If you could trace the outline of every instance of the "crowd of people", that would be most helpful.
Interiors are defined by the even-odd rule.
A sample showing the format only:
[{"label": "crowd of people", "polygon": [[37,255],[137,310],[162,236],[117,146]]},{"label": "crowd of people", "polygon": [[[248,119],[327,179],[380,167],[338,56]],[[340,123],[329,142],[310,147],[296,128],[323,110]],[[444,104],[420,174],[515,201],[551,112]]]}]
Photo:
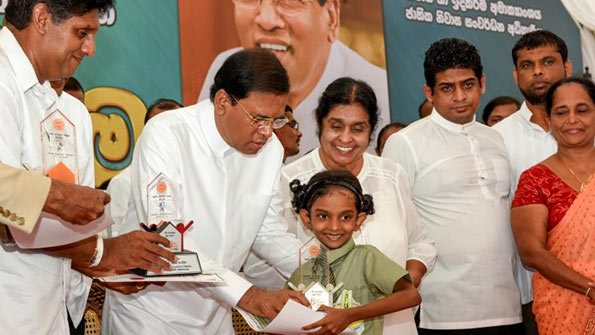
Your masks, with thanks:
[{"label": "crowd of people", "polygon": [[[159,99],[146,110],[145,126],[135,146],[132,164],[111,181],[106,192],[92,189],[94,176],[93,133],[81,85],[71,78],[83,58],[93,56],[100,15],[114,5],[112,0],[80,1],[39,1],[9,0],[0,37],[0,113],[6,125],[0,136],[0,180],[5,190],[0,198],[0,334],[75,334],[81,330],[84,309],[93,278],[125,273],[138,268],[162,274],[178,261],[167,238],[139,229],[139,222],[150,222],[149,184],[159,176],[167,176],[176,192],[175,216],[181,222],[197,221],[185,234],[185,248],[198,253],[202,267],[216,272],[226,283],[218,285],[184,282],[101,283],[107,290],[101,330],[103,334],[233,334],[232,307],[273,320],[289,299],[311,307],[303,289],[321,280],[329,291],[330,300],[319,308],[326,316],[302,328],[315,334],[339,334],[348,327],[356,334],[595,334],[595,215],[595,84],[589,79],[573,77],[565,41],[550,31],[541,30],[524,34],[511,49],[514,78],[525,101],[500,96],[486,105],[482,124],[475,119],[487,82],[479,51],[467,41],[451,37],[435,41],[424,54],[425,100],[419,107],[420,119],[412,124],[389,123],[373,138],[382,115],[389,112],[367,81],[351,76],[334,76],[318,93],[312,108],[316,129],[301,129],[292,107],[300,80],[269,50],[248,46],[223,53],[209,71],[209,84],[198,104],[184,107],[172,99]],[[74,171],[44,173],[48,155],[39,138],[55,136],[45,129],[46,119],[62,114],[76,129]],[[38,237],[65,225],[79,237],[61,245],[38,242]],[[299,248],[315,239],[326,251],[302,264]],[[300,149],[300,138],[315,135],[319,142]],[[235,0],[244,10],[257,2]],[[94,231],[92,226],[110,225],[106,231]],[[317,1],[316,6],[330,6],[335,2]],[[301,157],[291,162],[286,160],[301,151]],[[62,129],[64,124],[54,120],[53,127]],[[37,241],[24,243],[23,235]]]}]

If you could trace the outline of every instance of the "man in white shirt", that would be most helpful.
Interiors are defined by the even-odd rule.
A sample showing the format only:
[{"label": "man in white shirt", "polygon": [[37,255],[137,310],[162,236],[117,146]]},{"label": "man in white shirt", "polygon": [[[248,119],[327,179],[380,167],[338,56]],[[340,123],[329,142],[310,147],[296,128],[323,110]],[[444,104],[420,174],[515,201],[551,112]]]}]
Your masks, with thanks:
[{"label": "man in white shirt", "polygon": [[[95,178],[94,169],[93,132],[91,118],[88,111],[82,102],[63,90],[68,78],[59,80],[50,82],[51,87],[55,90],[58,96],[56,107],[75,126],[78,164],[78,179],[77,184],[90,187],[94,187]],[[72,334],[77,334],[84,331],[84,322],[81,323],[92,282],[92,278],[86,276],[75,270],[71,269],[70,274],[69,288],[66,297],[66,304],[70,322],[72,322],[70,330]]]},{"label": "man in white shirt", "polygon": [[[107,229],[107,237],[113,237],[119,235],[119,230],[124,222],[128,208],[131,192],[131,185],[130,166],[128,166],[115,176],[110,181],[106,191],[111,197],[111,201],[109,206],[111,215],[114,221],[113,225]],[[160,98],[148,107],[146,112],[144,124],[146,125],[149,120],[155,116],[163,112],[184,107],[178,102],[171,99]]]},{"label": "man in white shirt", "polygon": [[507,199],[510,181],[506,156],[500,134],[475,121],[475,113],[485,90],[485,78],[477,49],[465,41],[453,38],[449,38],[434,42],[426,52],[424,64],[425,79],[424,92],[435,107],[430,116],[415,122],[389,137],[382,156],[392,159],[403,166],[409,178],[414,203],[431,237],[435,240],[438,256],[434,271],[428,274],[420,288],[423,300],[420,310],[419,334],[519,334],[521,315],[519,292],[514,280],[514,268],[516,257],[509,219]]},{"label": "man in white shirt", "polygon": [[293,111],[288,104],[285,109],[284,115],[288,120],[287,124],[280,128],[275,130],[275,134],[281,143],[284,149],[283,162],[285,164],[286,159],[290,157],[298,154],[300,150],[300,140],[303,135],[299,128],[299,123],[295,119],[293,115]]},{"label": "man in white shirt", "polygon": [[[337,39],[340,25],[340,0],[322,0],[304,1],[300,0],[282,1],[257,1],[233,0],[235,24],[241,46],[245,48],[264,48],[273,51],[288,72],[291,86],[288,103],[293,109],[295,118],[300,125],[303,136],[300,147],[300,153],[288,159],[288,163],[318,147],[318,139],[316,135],[316,122],[314,118],[314,110],[322,93],[331,82],[341,77],[351,77],[366,81],[374,90],[377,97],[380,111],[379,129],[390,122],[389,98],[386,71],[372,64]],[[221,53],[212,63],[200,93],[198,101],[208,98],[214,75],[226,58],[242,48],[235,48]]]},{"label": "man in white shirt", "polygon": [[[494,126],[494,129],[502,135],[509,160],[511,176],[511,190],[509,201],[513,200],[519,178],[522,172],[545,159],[557,151],[557,143],[550,133],[545,103],[546,93],[552,84],[572,74],[572,65],[568,57],[568,52],[566,44],[562,39],[550,31],[540,30],[525,34],[517,41],[512,50],[512,56],[514,65],[513,75],[521,92],[526,100],[518,111]],[[520,290],[523,307],[523,317],[526,334],[537,334],[537,330],[532,312],[533,291],[531,282],[533,270],[524,267],[520,260],[517,265],[516,279]]]},{"label": "man in white shirt", "polygon": [[257,315],[273,318],[290,297],[308,305],[301,293],[286,290],[266,291],[256,288],[237,274],[249,253],[253,251],[274,265],[287,276],[298,267],[297,252],[301,244],[295,237],[287,232],[287,225],[280,215],[282,201],[278,190],[283,152],[283,148],[272,132],[287,123],[284,112],[289,90],[289,83],[286,71],[271,52],[260,49],[245,49],[229,57],[216,74],[209,100],[169,113],[163,113],[147,124],[137,142],[132,164],[132,199],[124,230],[137,230],[139,222],[148,222],[147,186],[161,173],[175,184],[179,221],[196,223],[185,234],[185,243],[189,249],[198,252],[204,271],[215,269],[227,284],[218,286],[171,282],[162,287],[151,287],[133,296],[109,293],[101,329],[106,334],[233,334],[230,308],[236,306]]},{"label": "man in white shirt", "polygon": [[[99,15],[113,5],[111,0],[89,2],[85,1],[57,0],[51,1],[11,0],[6,7],[5,17],[6,25],[0,32],[0,116],[4,126],[0,136],[0,156],[4,164],[19,168],[26,167],[33,169],[42,166],[41,121],[57,109],[57,96],[47,80],[57,80],[71,76],[83,58],[94,53],[94,37],[99,28]],[[175,256],[150,242],[169,243],[148,233],[144,234],[137,233],[116,239],[106,240],[104,244],[101,239],[93,236],[72,244],[41,250],[23,249],[11,243],[0,243],[0,297],[0,323],[3,332],[13,334],[66,334],[69,330],[67,321],[66,302],[69,285],[69,271],[71,267],[90,272],[103,273],[110,269],[124,270],[139,267],[151,268],[160,271],[161,267],[170,268],[169,264],[158,256],[164,256],[173,261]],[[69,225],[43,212],[33,231],[34,236],[40,227],[49,230]],[[85,184],[93,177],[92,170],[87,169],[79,176],[85,178]],[[91,211],[91,216],[98,211]]]}]

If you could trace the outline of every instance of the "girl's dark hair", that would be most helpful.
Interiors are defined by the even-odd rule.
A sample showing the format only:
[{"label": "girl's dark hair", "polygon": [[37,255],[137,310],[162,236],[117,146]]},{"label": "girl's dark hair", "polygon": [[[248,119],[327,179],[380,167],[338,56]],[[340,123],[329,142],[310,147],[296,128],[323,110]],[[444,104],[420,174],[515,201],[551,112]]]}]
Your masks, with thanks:
[{"label": "girl's dark hair", "polygon": [[590,79],[579,77],[569,77],[561,80],[553,84],[549,89],[546,96],[546,110],[549,116],[551,112],[553,105],[553,98],[556,90],[560,87],[566,84],[573,83],[580,84],[590,97],[593,103],[595,103],[595,84]]},{"label": "girl's dark hair", "polygon": [[360,184],[357,178],[349,172],[340,170],[329,170],[315,174],[307,184],[302,184],[297,178],[290,183],[290,188],[293,193],[292,205],[297,214],[302,209],[310,211],[314,201],[320,197],[329,193],[334,188],[343,188],[348,190],[353,193],[356,199],[356,208],[359,214],[361,212],[371,215],[375,213],[372,196],[367,194],[364,195]]},{"label": "girl's dark hair", "polygon": [[342,77],[329,84],[319,99],[318,105],[315,111],[315,116],[317,123],[317,133],[320,138],[322,131],[323,119],[327,116],[334,107],[341,105],[348,105],[359,104],[365,111],[368,115],[369,121],[371,128],[369,139],[371,139],[378,121],[379,113],[376,96],[372,88],[366,82],[348,77]]}]

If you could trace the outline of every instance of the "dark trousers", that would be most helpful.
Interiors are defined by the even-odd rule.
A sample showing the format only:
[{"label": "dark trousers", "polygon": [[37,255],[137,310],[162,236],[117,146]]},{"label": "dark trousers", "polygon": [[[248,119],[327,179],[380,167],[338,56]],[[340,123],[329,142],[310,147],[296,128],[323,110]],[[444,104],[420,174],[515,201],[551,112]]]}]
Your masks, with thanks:
[{"label": "dark trousers", "polygon": [[538,335],[537,326],[535,320],[535,318],[532,312],[533,301],[529,303],[522,306],[523,326],[525,331],[524,335]]},{"label": "dark trousers", "polygon": [[435,330],[418,328],[419,335],[523,335],[524,331],[523,324],[520,323],[518,324],[501,326],[469,329],[455,330]]},{"label": "dark trousers", "polygon": [[84,315],[78,327],[74,327],[74,326],[73,322],[69,313],[68,314],[68,320],[70,331],[70,335],[84,335],[85,331],[85,320]]}]

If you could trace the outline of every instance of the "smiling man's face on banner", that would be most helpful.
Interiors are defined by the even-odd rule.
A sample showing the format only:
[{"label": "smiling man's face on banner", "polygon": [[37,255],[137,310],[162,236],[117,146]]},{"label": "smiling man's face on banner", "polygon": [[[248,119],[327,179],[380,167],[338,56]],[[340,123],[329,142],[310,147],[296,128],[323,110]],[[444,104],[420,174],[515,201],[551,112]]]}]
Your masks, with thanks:
[{"label": "smiling man's face on banner", "polygon": [[304,98],[317,83],[324,70],[329,56],[331,44],[338,37],[339,19],[339,0],[327,0],[321,5],[319,0],[308,1],[304,0],[233,0],[236,28],[242,47],[247,48],[259,47],[272,50],[288,72],[291,85],[291,95]]}]

